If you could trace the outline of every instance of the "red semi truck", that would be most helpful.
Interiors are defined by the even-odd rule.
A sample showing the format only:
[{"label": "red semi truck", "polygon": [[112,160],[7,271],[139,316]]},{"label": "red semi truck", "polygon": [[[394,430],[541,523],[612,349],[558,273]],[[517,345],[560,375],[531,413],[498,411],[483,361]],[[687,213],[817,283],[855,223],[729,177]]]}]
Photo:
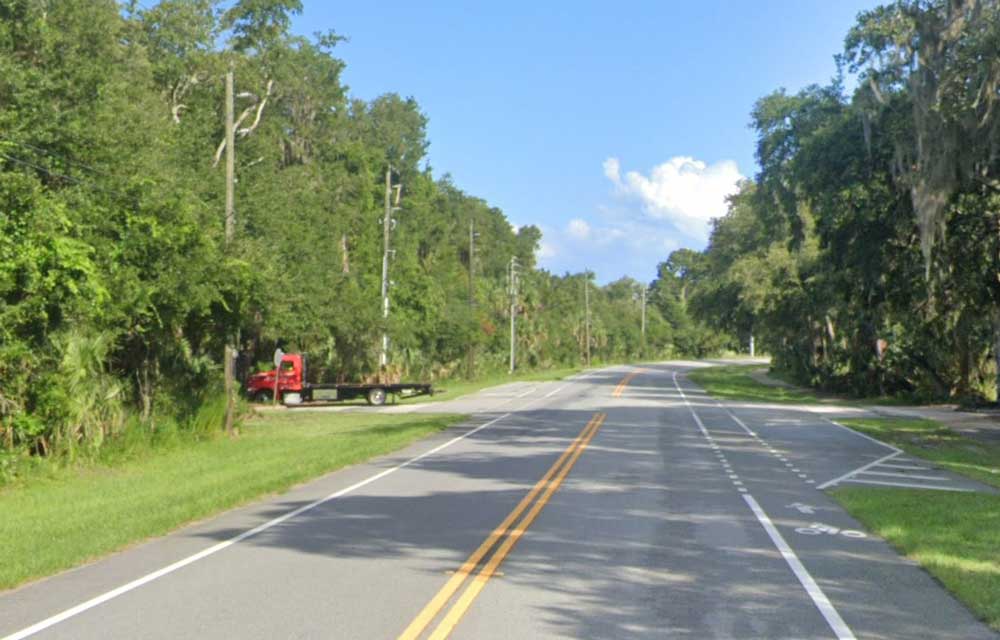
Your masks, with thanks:
[{"label": "red semi truck", "polygon": [[[297,405],[310,402],[335,401],[364,398],[372,405],[384,405],[390,393],[407,397],[434,394],[430,383],[309,383],[306,378],[306,357],[302,354],[282,354],[280,362],[280,378],[278,379],[279,399],[284,405]],[[247,381],[246,390],[248,397],[259,402],[269,402],[273,400],[275,387],[276,369],[253,374]]]}]

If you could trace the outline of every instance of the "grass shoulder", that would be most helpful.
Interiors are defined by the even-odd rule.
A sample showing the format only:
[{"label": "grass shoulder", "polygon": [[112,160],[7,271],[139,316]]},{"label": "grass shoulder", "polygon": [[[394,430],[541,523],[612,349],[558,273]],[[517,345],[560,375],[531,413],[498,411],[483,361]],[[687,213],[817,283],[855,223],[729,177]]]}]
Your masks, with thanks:
[{"label": "grass shoulder", "polygon": [[820,398],[813,391],[785,384],[766,384],[753,376],[755,372],[767,371],[759,364],[740,364],[707,367],[691,371],[687,376],[693,381],[704,388],[710,395],[723,400],[745,401],[775,403],[786,403],[807,404],[820,402]]},{"label": "grass shoulder", "polygon": [[[1000,630],[1000,495],[959,493],[927,490],[908,490],[865,487],[838,488],[833,493],[834,498],[869,529],[885,539],[903,554],[919,563],[977,615],[995,629]],[[889,418],[843,420],[844,425],[901,448],[908,454],[1000,488],[1000,447],[968,439],[932,420]]]},{"label": "grass shoulder", "polygon": [[833,491],[834,498],[869,529],[885,539],[905,556],[917,562],[937,579],[976,615],[996,630],[1000,631],[1000,496],[984,494],[962,494],[940,491],[851,487]]},{"label": "grass shoulder", "polygon": [[838,421],[846,426],[904,450],[907,454],[928,460],[938,466],[1000,488],[1000,446],[970,439],[933,420],[908,418],[858,418]]},{"label": "grass shoulder", "polygon": [[[394,398],[389,401],[401,404],[420,404],[453,400],[459,397],[480,391],[486,388],[516,382],[543,382],[560,380],[583,371],[582,367],[569,367],[552,369],[532,370],[512,374],[504,373],[497,373],[483,376],[472,380],[460,378],[440,380],[432,384],[436,392],[430,396],[421,396]],[[342,405],[363,405],[367,404],[363,399],[349,402],[336,403]]]},{"label": "grass shoulder", "polygon": [[113,465],[93,465],[55,470],[0,490],[0,590],[66,569],[152,536],[162,535],[186,523],[206,517],[333,471],[401,448],[418,439],[462,421],[463,416],[420,414],[326,413],[287,413],[255,418],[245,424],[239,439],[220,437],[151,453]]},{"label": "grass shoulder", "polygon": [[863,398],[849,397],[801,386],[780,371],[771,371],[757,363],[714,366],[695,370],[687,374],[693,381],[705,388],[708,393],[720,399],[737,401],[794,404],[834,404],[847,406],[872,405],[892,406],[922,404],[923,400],[910,396],[875,396]]}]

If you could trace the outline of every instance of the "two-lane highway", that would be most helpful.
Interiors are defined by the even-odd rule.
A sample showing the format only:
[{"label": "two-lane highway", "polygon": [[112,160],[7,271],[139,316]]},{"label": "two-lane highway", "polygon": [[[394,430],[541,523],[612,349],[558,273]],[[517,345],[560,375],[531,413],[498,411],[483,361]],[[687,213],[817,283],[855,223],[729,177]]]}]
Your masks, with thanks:
[{"label": "two-lane highway", "polygon": [[685,366],[668,364],[609,368],[561,382],[511,384],[423,410],[473,413],[473,420],[389,456],[332,474],[271,500],[225,514],[82,568],[0,595],[0,636],[11,638],[556,638],[997,638],[926,574],[867,532],[819,489],[892,454],[882,445],[831,423],[792,411],[720,405],[684,377]]}]

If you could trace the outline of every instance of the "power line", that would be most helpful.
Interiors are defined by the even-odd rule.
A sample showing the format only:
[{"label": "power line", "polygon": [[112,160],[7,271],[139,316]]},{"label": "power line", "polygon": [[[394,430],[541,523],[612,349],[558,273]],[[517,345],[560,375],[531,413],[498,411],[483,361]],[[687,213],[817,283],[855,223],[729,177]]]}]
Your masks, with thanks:
[{"label": "power line", "polygon": [[78,184],[80,181],[70,176],[54,172],[44,167],[22,159],[12,156],[0,152],[0,157],[19,164],[29,167],[47,174],[53,177],[61,178]]},{"label": "power line", "polygon": [[41,153],[60,159],[69,164],[78,166],[92,173],[106,177],[113,178],[117,177],[105,171],[97,169],[78,161],[71,159],[66,156],[44,148],[35,146],[0,134],[0,140],[8,142]]},{"label": "power line", "polygon": [[83,180],[67,175],[55,172],[43,166],[27,161],[23,159],[0,152],[0,157],[12,162],[34,169],[52,177],[66,180],[80,186],[87,186],[106,195],[111,195],[121,197],[132,197],[125,194],[107,189],[87,180]]},{"label": "power line", "polygon": [[[133,196],[101,186],[91,181],[56,172],[44,166],[1,152],[0,156],[8,160],[34,169],[52,177],[63,179],[78,185],[84,185],[107,195],[127,198]],[[61,154],[2,135],[0,135],[0,140],[12,144],[60,159],[68,164],[77,166],[104,177],[115,179],[116,176],[71,159]]]}]

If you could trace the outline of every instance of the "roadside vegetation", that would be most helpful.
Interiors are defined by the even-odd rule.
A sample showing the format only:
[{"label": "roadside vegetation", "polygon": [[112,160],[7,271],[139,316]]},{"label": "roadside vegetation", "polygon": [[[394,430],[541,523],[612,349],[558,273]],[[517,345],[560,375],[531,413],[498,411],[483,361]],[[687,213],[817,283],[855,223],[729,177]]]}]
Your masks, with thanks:
[{"label": "roadside vegetation", "polygon": [[920,404],[926,400],[906,393],[886,396],[873,395],[849,396],[842,393],[834,393],[800,385],[794,379],[759,364],[735,364],[701,368],[692,371],[687,375],[711,394],[722,399],[740,401],[778,403],[807,404],[823,403],[849,405],[858,404],[881,405]]},{"label": "roadside vegetation", "polygon": [[[908,557],[916,561],[939,580],[975,613],[994,628],[1000,631],[1000,495],[970,494],[941,491],[856,487],[846,487],[833,490],[833,495],[850,513]],[[842,420],[845,425],[903,449],[907,454],[927,460],[940,467],[1000,488],[1000,445],[969,439],[931,420],[884,418]]]},{"label": "roadside vegetation", "polygon": [[66,467],[40,466],[17,482],[0,490],[0,590],[66,569],[151,536],[162,535],[182,525],[290,487],[330,471],[396,450],[422,437],[459,422],[463,416],[418,414],[395,415],[364,413],[309,413],[288,411],[247,420],[238,439],[223,438],[214,427],[211,435],[198,440],[184,437],[161,441],[153,450],[139,443],[130,449],[122,448],[104,461]]},{"label": "roadside vegetation", "polygon": [[[667,274],[650,289],[642,335],[642,284],[628,277],[599,286],[591,272],[552,274],[535,265],[542,234],[531,224],[514,229],[505,213],[428,167],[427,116],[415,100],[390,93],[365,101],[352,96],[341,79],[346,63],[335,54],[342,36],[332,32],[302,38],[291,31],[291,18],[303,9],[300,0],[168,0],[139,3],[108,0],[0,1],[0,486],[42,459],[85,464],[134,441],[162,442],[161,432],[189,431],[191,422],[221,394],[225,345],[235,343],[237,380],[270,362],[274,348],[308,353],[315,382],[369,381],[374,378],[442,381],[500,382],[507,366],[511,260],[518,261],[517,342],[519,370],[558,370],[594,362],[704,355],[727,345],[727,337],[691,319],[675,278]],[[235,218],[230,239],[225,222],[225,76],[231,68],[236,81]],[[386,172],[399,198],[391,239],[391,315],[384,321],[380,296]],[[383,330],[390,336],[389,366],[379,369],[379,351]]]},{"label": "roadside vegetation", "polygon": [[[857,418],[837,421],[846,426],[898,447],[913,456],[925,459],[941,467],[970,477],[987,484],[1000,488],[1000,444],[970,439],[932,420],[900,418]],[[1000,546],[997,551],[1000,558]]]},{"label": "roadside vegetation", "polygon": [[940,491],[851,487],[834,490],[833,495],[847,510],[870,530],[884,538],[902,553],[917,562],[937,579],[972,611],[995,629],[1000,631],[1000,495],[964,494]]},{"label": "roadside vegetation", "polygon": [[[852,486],[834,489],[832,496],[870,530],[885,539],[902,553],[917,562],[934,576],[978,616],[1000,631],[1000,495]],[[910,455],[1000,489],[1000,444],[970,439],[932,420],[903,418],[857,418],[837,420],[844,425],[901,449]],[[705,368],[691,372],[688,376],[713,396],[722,400],[779,403],[811,404],[825,401],[844,403],[841,399],[821,397],[807,390],[766,385],[749,376],[757,366],[737,365]]]},{"label": "roadside vegetation", "polygon": [[753,335],[760,350],[774,355],[774,367],[799,384],[853,396],[888,396],[900,394],[978,404],[997,400],[1000,350],[1000,132],[1000,66],[995,64],[1000,27],[1000,4],[996,1],[898,0],[860,13],[845,39],[837,77],[792,93],[779,89],[759,99],[749,116],[757,137],[758,172],[731,200],[728,213],[716,221],[705,251],[678,250],[663,267],[681,277],[687,303],[697,319],[746,343]]},{"label": "roadside vegetation", "polygon": [[767,371],[759,364],[739,364],[707,367],[693,370],[687,374],[690,379],[702,387],[711,395],[723,400],[777,403],[792,403],[803,404],[816,403],[820,401],[815,393],[807,389],[766,384],[755,379],[750,373],[757,371]]},{"label": "roadside vegetation", "polygon": [[401,401],[405,403],[422,403],[444,401],[450,400],[482,390],[486,388],[516,382],[543,382],[560,380],[584,371],[582,367],[569,367],[521,372],[517,372],[513,375],[505,373],[498,373],[471,380],[459,378],[445,380],[435,384],[436,393],[432,396],[420,396]]}]

